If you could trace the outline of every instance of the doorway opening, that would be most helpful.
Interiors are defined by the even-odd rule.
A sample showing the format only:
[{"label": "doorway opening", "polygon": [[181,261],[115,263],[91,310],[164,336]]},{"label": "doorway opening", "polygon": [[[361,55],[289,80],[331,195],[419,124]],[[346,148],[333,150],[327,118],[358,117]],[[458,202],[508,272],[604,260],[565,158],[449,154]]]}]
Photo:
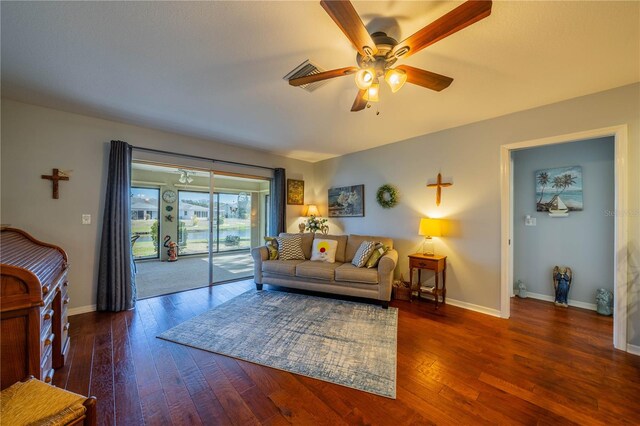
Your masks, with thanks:
[{"label": "doorway opening", "polygon": [[501,316],[509,319],[511,298],[513,293],[514,275],[514,220],[521,220],[514,216],[514,176],[513,155],[515,151],[531,148],[606,137],[614,137],[614,201],[612,219],[614,223],[614,240],[612,257],[613,265],[614,315],[613,328],[613,346],[618,349],[627,351],[627,215],[614,213],[627,211],[627,199],[626,195],[627,181],[626,165],[627,161],[627,125],[607,128],[505,145],[501,146],[501,267]]},{"label": "doorway opening", "polygon": [[[260,245],[265,234],[264,211],[269,206],[266,202],[269,194],[270,180],[263,177],[241,176],[200,169],[139,161],[133,161],[132,166],[132,218],[131,223],[133,251],[137,270],[136,277],[137,293],[139,299],[233,281],[245,279],[253,275],[253,262],[250,252],[251,248]],[[171,254],[170,250],[177,252],[177,258]]]}]

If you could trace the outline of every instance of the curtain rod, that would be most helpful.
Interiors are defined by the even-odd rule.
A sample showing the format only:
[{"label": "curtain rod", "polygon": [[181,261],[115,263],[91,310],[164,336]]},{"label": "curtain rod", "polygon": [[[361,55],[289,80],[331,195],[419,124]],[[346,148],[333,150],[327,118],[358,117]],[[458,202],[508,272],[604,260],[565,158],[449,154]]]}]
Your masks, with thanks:
[{"label": "curtain rod", "polygon": [[132,149],[142,151],[175,156],[200,160],[209,161],[213,163],[221,163],[248,167],[264,169],[269,170],[275,170],[275,168],[245,163],[224,160],[220,160],[207,157],[199,156],[188,154],[179,153],[168,151],[149,148],[140,147],[132,146]]}]

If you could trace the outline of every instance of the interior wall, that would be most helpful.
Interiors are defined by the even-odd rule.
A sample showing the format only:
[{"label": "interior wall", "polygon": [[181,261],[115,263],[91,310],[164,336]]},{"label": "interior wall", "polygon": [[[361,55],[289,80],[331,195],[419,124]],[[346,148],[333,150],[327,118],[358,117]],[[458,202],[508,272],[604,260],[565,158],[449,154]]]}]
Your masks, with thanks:
[{"label": "interior wall", "polygon": [[[569,304],[594,309],[596,289],[604,288],[614,292],[614,216],[610,213],[615,210],[614,183],[614,137],[609,137],[521,150],[513,153],[514,253],[514,281],[523,280],[529,293],[551,297],[555,295],[551,276],[554,265],[569,266],[573,272],[573,280],[569,296]],[[536,212],[536,170],[577,165],[582,167],[583,211],[569,212],[569,217],[550,217],[548,212]],[[537,221],[535,226],[525,226],[525,218],[528,214]],[[549,184],[545,191],[550,195],[556,192]]]},{"label": "interior wall", "polygon": [[[305,180],[305,188],[313,188],[313,165],[307,162],[281,157],[257,150],[228,145],[220,142],[199,139],[32,105],[2,98],[1,111],[2,122],[1,131],[1,222],[25,230],[38,239],[58,245],[67,251],[70,261],[70,306],[72,314],[95,306],[98,260],[110,140],[122,140],[137,146],[271,167],[284,167],[289,178]],[[40,179],[41,174],[51,174],[52,168],[71,171],[70,181],[60,183],[60,200],[51,199],[51,182]],[[297,232],[297,224],[302,206],[287,206],[287,227],[292,232]],[[81,214],[92,214],[92,224],[81,225]],[[228,167],[229,171],[239,172],[238,168]],[[220,163],[214,167],[227,169]]]},{"label": "interior wall", "polygon": [[[640,83],[610,90],[447,130],[316,163],[316,198],[322,213],[327,211],[327,190],[332,187],[365,184],[365,218],[332,218],[330,222],[331,232],[385,235],[393,238],[401,256],[396,273],[408,276],[408,254],[419,250],[421,239],[418,235],[419,218],[423,216],[444,217],[450,222],[444,236],[436,240],[436,252],[448,255],[447,285],[448,297],[486,312],[498,314],[500,307],[500,203],[500,145],[620,125],[628,124],[628,177],[625,194],[619,195],[628,199],[628,212],[614,212],[628,217],[628,256],[629,308],[628,331],[631,344],[640,345],[640,176]],[[377,205],[375,197],[378,186],[388,183],[398,187],[401,201],[397,207],[387,210]],[[435,190],[425,187],[439,172],[454,185],[443,189],[442,205],[435,206]],[[424,120],[430,119],[427,111]]]}]

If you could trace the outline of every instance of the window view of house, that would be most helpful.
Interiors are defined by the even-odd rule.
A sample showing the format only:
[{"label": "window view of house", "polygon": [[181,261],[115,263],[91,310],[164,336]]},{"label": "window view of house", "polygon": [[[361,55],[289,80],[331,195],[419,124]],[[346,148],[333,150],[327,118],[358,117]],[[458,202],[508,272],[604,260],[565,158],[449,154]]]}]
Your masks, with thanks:
[{"label": "window view of house", "polygon": [[[213,193],[214,204],[211,210],[213,229],[213,238],[212,253],[246,249],[251,248],[251,197],[245,192],[238,193]],[[178,204],[179,217],[178,234],[178,241],[181,255],[208,253],[210,200],[208,192],[179,191]]]},{"label": "window view of house", "polygon": [[158,258],[159,254],[159,249],[158,226],[160,193],[159,189],[151,188],[132,187],[131,192],[131,229],[133,254],[135,259]]}]

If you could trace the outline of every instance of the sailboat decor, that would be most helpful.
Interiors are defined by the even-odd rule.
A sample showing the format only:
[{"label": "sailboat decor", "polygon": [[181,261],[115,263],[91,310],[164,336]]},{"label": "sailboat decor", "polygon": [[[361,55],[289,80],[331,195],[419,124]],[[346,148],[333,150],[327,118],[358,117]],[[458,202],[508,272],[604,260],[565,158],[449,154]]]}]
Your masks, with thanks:
[{"label": "sailboat decor", "polygon": [[554,217],[564,217],[568,216],[569,210],[560,197],[561,196],[557,196],[550,202],[549,211],[549,216]]},{"label": "sailboat decor", "polygon": [[583,211],[582,176],[582,170],[580,166],[570,166],[557,168],[539,170],[535,172],[536,198],[536,210],[539,212],[548,212],[550,217],[567,217],[570,212],[579,211]]}]

